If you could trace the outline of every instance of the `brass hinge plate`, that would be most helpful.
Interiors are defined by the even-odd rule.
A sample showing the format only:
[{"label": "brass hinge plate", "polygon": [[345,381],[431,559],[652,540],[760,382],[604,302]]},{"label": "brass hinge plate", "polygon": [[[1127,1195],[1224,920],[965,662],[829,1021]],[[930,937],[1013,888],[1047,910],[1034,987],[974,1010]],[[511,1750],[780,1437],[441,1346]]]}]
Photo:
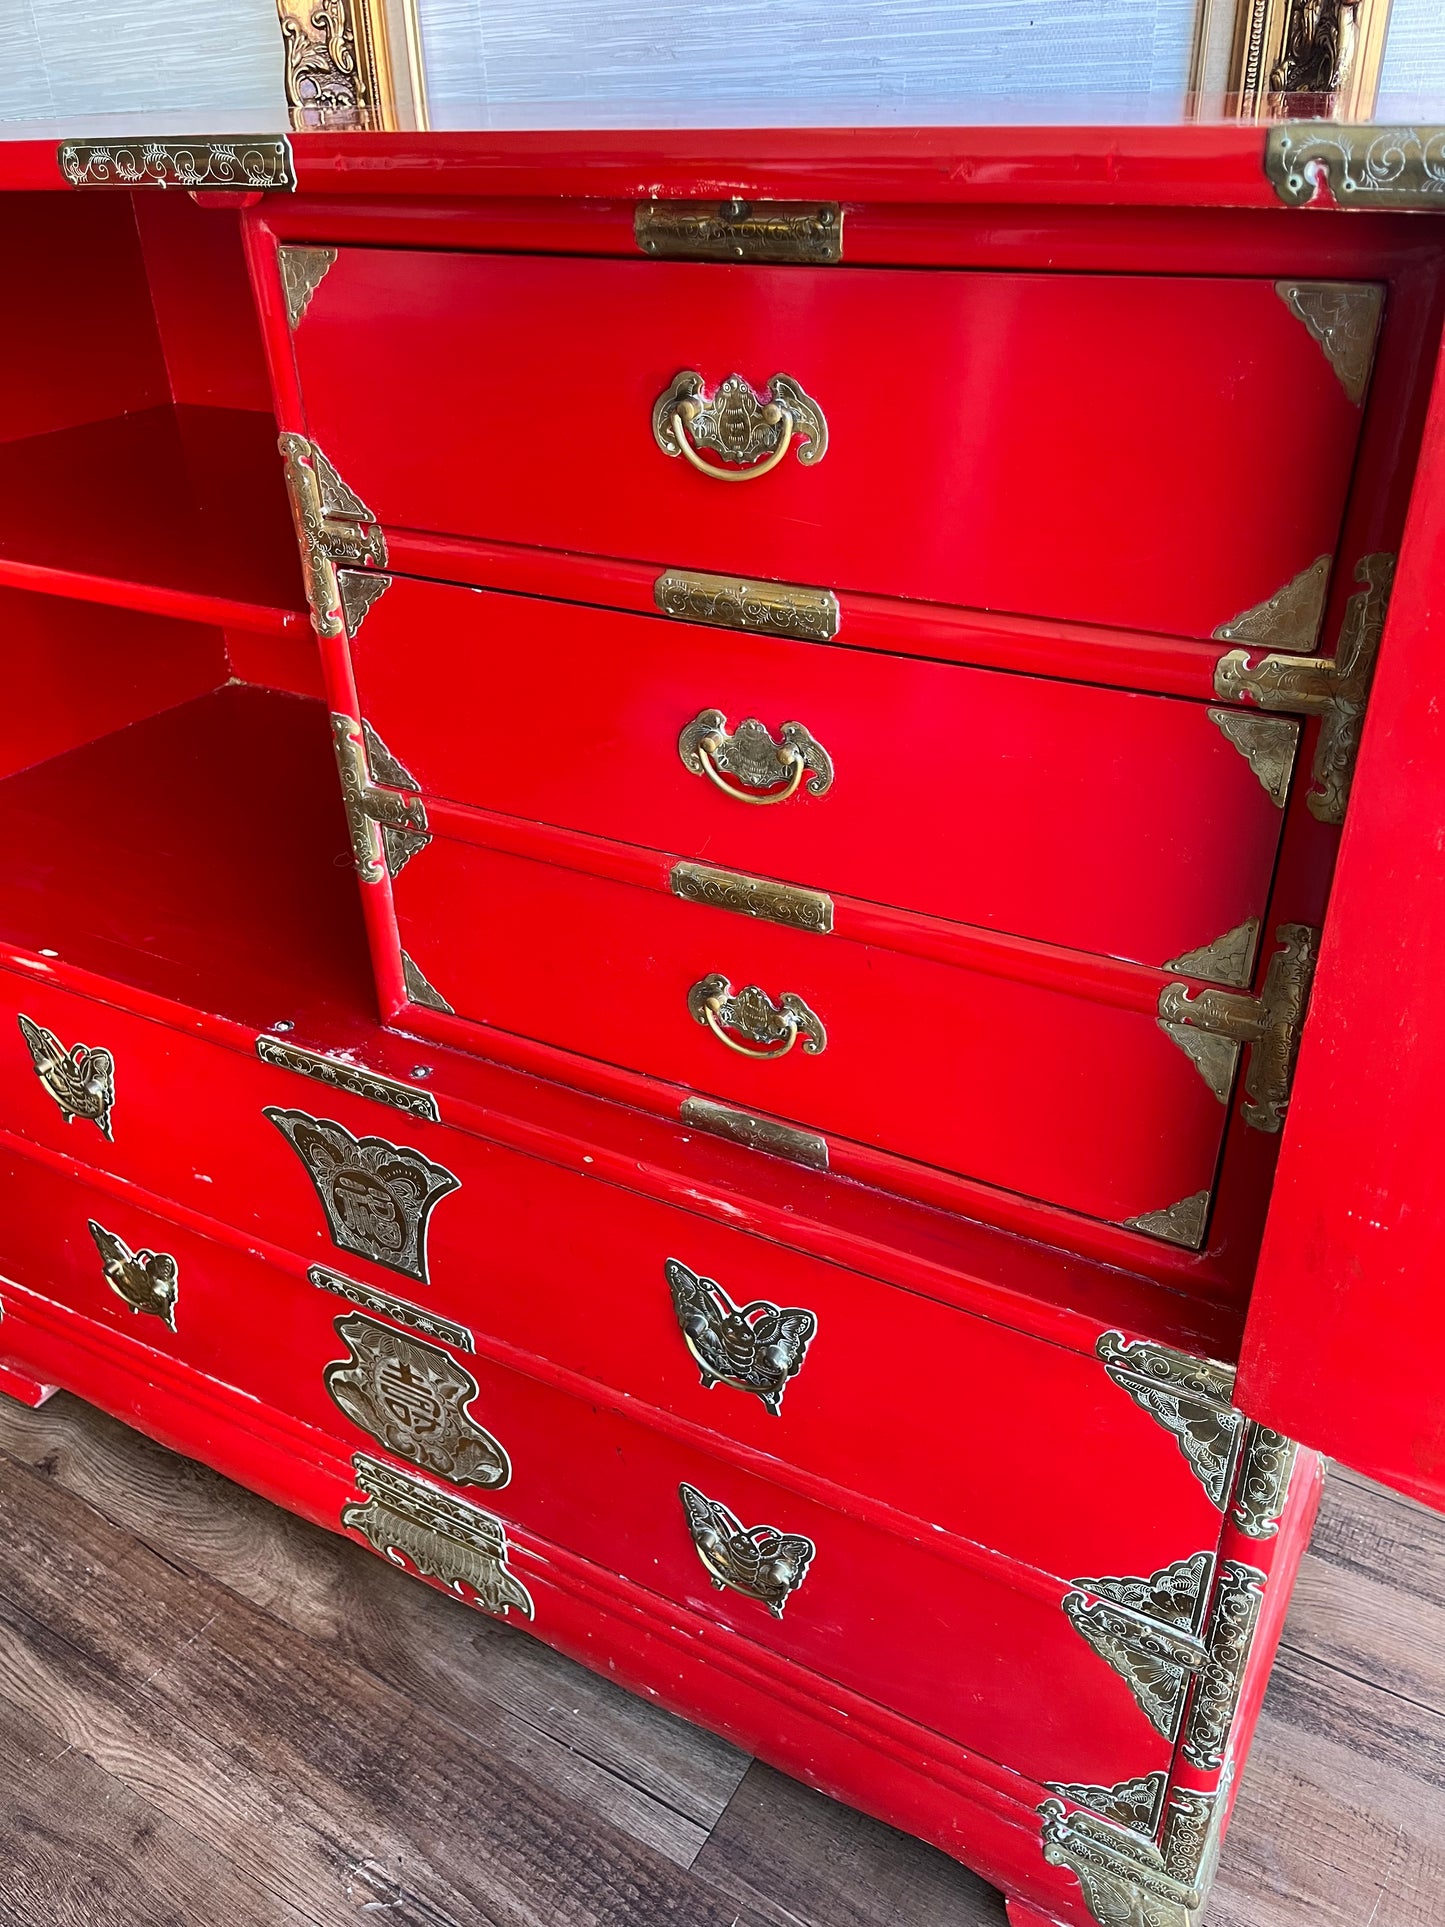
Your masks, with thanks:
[{"label": "brass hinge plate", "polygon": [[265,1063],[306,1076],[332,1088],[383,1104],[425,1121],[440,1122],[440,1112],[435,1098],[429,1093],[414,1088],[373,1070],[297,1045],[263,1032],[255,1038],[256,1055]]},{"label": "brass hinge plate", "polygon": [[1279,124],[1268,132],[1264,168],[1280,199],[1294,206],[1314,201],[1324,180],[1338,206],[1369,209],[1390,208],[1445,211],[1445,126],[1383,127],[1376,125],[1323,125],[1313,122]]},{"label": "brass hinge plate", "polygon": [[333,742],[342,788],[355,864],[362,881],[376,884],[389,872],[394,877],[431,839],[425,807],[420,796],[405,796],[397,792],[419,788],[411,774],[391,756],[369,725],[338,713],[331,714]]},{"label": "brass hinge plate", "polygon": [[469,1329],[390,1293],[352,1279],[327,1266],[317,1264],[308,1267],[307,1280],[316,1288],[328,1291],[352,1304],[429,1338],[470,1354],[475,1354],[475,1341]]},{"label": "brass hinge plate", "polygon": [[808,641],[829,641],[839,632],[838,598],[829,590],[670,568],[654,581],[654,601],[660,612],[673,618],[719,627],[791,637]]},{"label": "brass hinge plate", "polygon": [[826,934],[833,930],[833,902],[828,893],[691,862],[673,864],[669,878],[671,893],[685,900],[774,922],[803,931]]},{"label": "brass hinge plate", "polygon": [[[313,624],[320,637],[336,637],[348,635],[347,612],[352,605],[344,600],[337,570],[385,569],[387,558],[385,539],[373,513],[343,481],[317,445],[302,435],[286,431],[279,438],[289,499],[301,554],[304,581]],[[390,576],[377,576],[377,595],[390,584]],[[360,615],[375,598],[374,594],[361,598]]]},{"label": "brass hinge plate", "polygon": [[1233,649],[1218,660],[1214,675],[1215,692],[1221,699],[1265,709],[1321,719],[1313,769],[1314,787],[1306,800],[1313,815],[1326,824],[1341,824],[1348,798],[1372,674],[1387,614],[1395,566],[1395,555],[1381,551],[1360,558],[1354,578],[1364,586],[1347,603],[1336,653],[1333,657],[1269,654],[1253,660],[1250,649]]},{"label": "brass hinge plate", "polygon": [[1159,1027],[1195,1064],[1207,1085],[1221,1103],[1228,1103],[1241,1046],[1250,1045],[1243,1114],[1249,1127],[1271,1133],[1279,1132],[1285,1114],[1321,933],[1306,924],[1283,924],[1275,932],[1281,947],[1271,956],[1262,992],[1257,996],[1211,986],[1197,989],[1172,981],[1161,990],[1157,1006]]},{"label": "brass hinge plate", "polygon": [[184,191],[236,193],[295,191],[296,183],[291,146],[287,137],[274,135],[239,135],[212,138],[129,140],[98,142],[78,141],[62,143],[57,150],[58,169],[73,188],[88,189],[178,188]]},{"label": "brass hinge plate", "polygon": [[836,204],[731,199],[722,201],[659,200],[638,204],[633,218],[636,244],[643,253],[662,259],[813,265],[836,265],[842,258],[843,210]]},{"label": "brass hinge plate", "polygon": [[819,1171],[829,1169],[829,1152],[826,1139],[818,1135],[700,1097],[687,1097],[679,1111],[682,1122],[742,1145],[788,1159]]}]

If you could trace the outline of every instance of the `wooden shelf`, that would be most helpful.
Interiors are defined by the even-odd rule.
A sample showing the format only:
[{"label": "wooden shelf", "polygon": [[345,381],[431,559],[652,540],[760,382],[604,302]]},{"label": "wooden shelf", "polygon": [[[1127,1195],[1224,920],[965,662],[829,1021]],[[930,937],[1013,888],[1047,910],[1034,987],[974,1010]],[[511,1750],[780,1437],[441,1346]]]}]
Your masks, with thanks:
[{"label": "wooden shelf", "polygon": [[0,444],[0,584],[177,618],[276,635],[302,634],[309,624],[272,418],[268,412],[169,404]]},{"label": "wooden shelf", "polygon": [[0,889],[0,945],[44,955],[150,993],[262,1029],[280,1013],[375,1010],[365,939],[324,705],[284,694],[232,683],[0,781],[9,852]]}]

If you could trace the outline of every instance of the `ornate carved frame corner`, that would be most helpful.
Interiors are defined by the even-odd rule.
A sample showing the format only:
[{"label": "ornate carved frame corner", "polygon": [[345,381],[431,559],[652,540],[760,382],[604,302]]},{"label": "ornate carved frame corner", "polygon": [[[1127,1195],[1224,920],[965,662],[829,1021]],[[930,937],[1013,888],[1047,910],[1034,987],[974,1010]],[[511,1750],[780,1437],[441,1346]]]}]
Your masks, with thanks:
[{"label": "ornate carved frame corner", "polygon": [[284,60],[284,81],[291,125],[295,130],[354,131],[425,130],[429,125],[424,64],[417,0],[276,0]]}]

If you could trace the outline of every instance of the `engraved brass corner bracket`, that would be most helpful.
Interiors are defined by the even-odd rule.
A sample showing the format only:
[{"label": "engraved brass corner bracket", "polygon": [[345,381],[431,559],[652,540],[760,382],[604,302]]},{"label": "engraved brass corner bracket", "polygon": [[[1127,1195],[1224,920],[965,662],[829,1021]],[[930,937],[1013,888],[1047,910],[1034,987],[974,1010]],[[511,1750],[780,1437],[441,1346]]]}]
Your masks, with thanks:
[{"label": "engraved brass corner bracket", "polygon": [[1231,1730],[1262,1602],[1265,1572],[1230,1557],[1220,1561],[1216,1577],[1214,1554],[1202,1551],[1144,1578],[1116,1577],[1077,1580],[1062,1602],[1066,1617],[1092,1650],[1121,1677],[1155,1731],[1171,1742],[1182,1739],[1183,1757],[1202,1770],[1216,1770],[1225,1764]]},{"label": "engraved brass corner bracket", "polygon": [[1366,282],[1276,281],[1275,292],[1317,342],[1351,402],[1361,406],[1370,376],[1385,292],[1382,284]]},{"label": "engraved brass corner bracket", "polygon": [[[387,560],[386,542],[373,513],[345,483],[314,443],[300,434],[285,432],[279,438],[287,489],[299,544],[306,591],[314,628],[321,637],[340,637],[349,633],[337,568],[384,570]],[[388,576],[377,576],[378,588],[365,599],[360,614],[391,581]]]},{"label": "engraved brass corner bracket", "polygon": [[1249,1419],[1233,1405],[1234,1368],[1143,1340],[1129,1341],[1117,1330],[1100,1336],[1095,1349],[1110,1379],[1173,1437],[1182,1455],[1214,1506],[1250,1538],[1266,1539],[1275,1536],[1287,1497],[1297,1453],[1296,1443]]},{"label": "engraved brass corner bracket", "polygon": [[1157,1006],[1159,1027],[1193,1061],[1207,1085],[1221,1103],[1228,1103],[1241,1046],[1250,1045],[1243,1110],[1245,1124],[1267,1133],[1278,1132],[1284,1119],[1318,947],[1319,931],[1305,924],[1281,924],[1275,934],[1282,947],[1271,957],[1259,996],[1215,987],[1196,988],[1173,981],[1162,988]]},{"label": "engraved brass corner bracket", "polygon": [[388,872],[394,877],[431,839],[425,807],[419,796],[404,797],[399,790],[417,790],[416,781],[386,749],[369,725],[334,712],[331,718],[333,740],[356,869],[363,883],[378,883]]},{"label": "engraved brass corner bracket", "polygon": [[[1136,1789],[1165,1778],[1159,1775],[1111,1789],[1068,1786],[1053,1787],[1058,1796],[1040,1804],[1043,1856],[1048,1863],[1068,1870],[1079,1880],[1085,1903],[1101,1927],[1196,1927],[1212,1881],[1225,1811],[1227,1781],[1212,1793],[1179,1787],[1170,1794],[1155,1844],[1155,1827],[1131,1826],[1119,1810]],[[1101,1818],[1080,1795],[1101,1794],[1113,1810]]]},{"label": "engraved brass corner bracket", "polygon": [[338,258],[338,250],[334,247],[282,244],[277,249],[277,259],[289,327],[292,332],[296,330],[322,280]]},{"label": "engraved brass corner bracket", "polygon": [[1313,768],[1314,788],[1306,799],[1312,814],[1324,824],[1343,822],[1363,721],[1369,687],[1387,613],[1395,565],[1394,555],[1380,551],[1360,558],[1354,578],[1365,586],[1347,602],[1336,653],[1333,657],[1269,654],[1252,661],[1249,649],[1234,649],[1219,659],[1214,675],[1215,694],[1226,701],[1251,704],[1259,709],[1321,719]]}]

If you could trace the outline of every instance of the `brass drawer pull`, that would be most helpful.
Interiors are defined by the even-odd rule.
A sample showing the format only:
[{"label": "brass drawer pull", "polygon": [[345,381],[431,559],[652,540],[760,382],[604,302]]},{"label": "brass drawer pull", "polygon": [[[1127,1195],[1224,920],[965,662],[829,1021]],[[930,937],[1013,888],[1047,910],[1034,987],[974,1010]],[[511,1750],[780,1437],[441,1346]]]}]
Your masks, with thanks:
[{"label": "brass drawer pull", "polygon": [[678,1260],[669,1257],[664,1266],[681,1335],[700,1371],[705,1390],[720,1384],[756,1395],[772,1415],[779,1416],[786,1385],[802,1368],[806,1351],[817,1330],[817,1315],[801,1307],[781,1307],[766,1298],[738,1306],[715,1280],[700,1276]]},{"label": "brass drawer pull", "polygon": [[[800,722],[784,723],[777,741],[759,720],[748,717],[729,733],[723,711],[709,708],[702,711],[679,733],[678,754],[689,772],[707,777],[727,797],[751,805],[768,805],[791,799],[808,774],[807,794],[823,796],[834,782],[834,767],[829,754]],[[740,788],[724,779],[731,775]]]},{"label": "brass drawer pull", "polygon": [[789,1596],[801,1585],[816,1551],[815,1543],[805,1535],[783,1533],[769,1525],[744,1528],[735,1514],[722,1503],[711,1499],[685,1481],[678,1486],[688,1528],[699,1557],[716,1588],[727,1588],[766,1605],[773,1617],[781,1618]]},{"label": "brass drawer pull", "polygon": [[[807,1054],[818,1055],[826,1048],[826,1032],[819,1018],[798,995],[785,991],[776,1005],[757,985],[749,985],[734,995],[727,976],[714,972],[695,983],[688,992],[688,1008],[695,1021],[707,1027],[727,1048],[752,1058],[777,1059],[786,1056],[800,1039]],[[728,1031],[737,1030],[747,1042],[741,1042]]]},{"label": "brass drawer pull", "polygon": [[[791,376],[774,375],[763,397],[741,376],[733,373],[708,398],[701,374],[684,370],[654,404],[652,423],[655,440],[666,455],[685,458],[700,474],[730,483],[757,479],[779,465],[792,445],[801,464],[814,465],[827,452],[828,430],[820,408]],[[713,450],[722,466],[703,460],[700,449]]]}]

